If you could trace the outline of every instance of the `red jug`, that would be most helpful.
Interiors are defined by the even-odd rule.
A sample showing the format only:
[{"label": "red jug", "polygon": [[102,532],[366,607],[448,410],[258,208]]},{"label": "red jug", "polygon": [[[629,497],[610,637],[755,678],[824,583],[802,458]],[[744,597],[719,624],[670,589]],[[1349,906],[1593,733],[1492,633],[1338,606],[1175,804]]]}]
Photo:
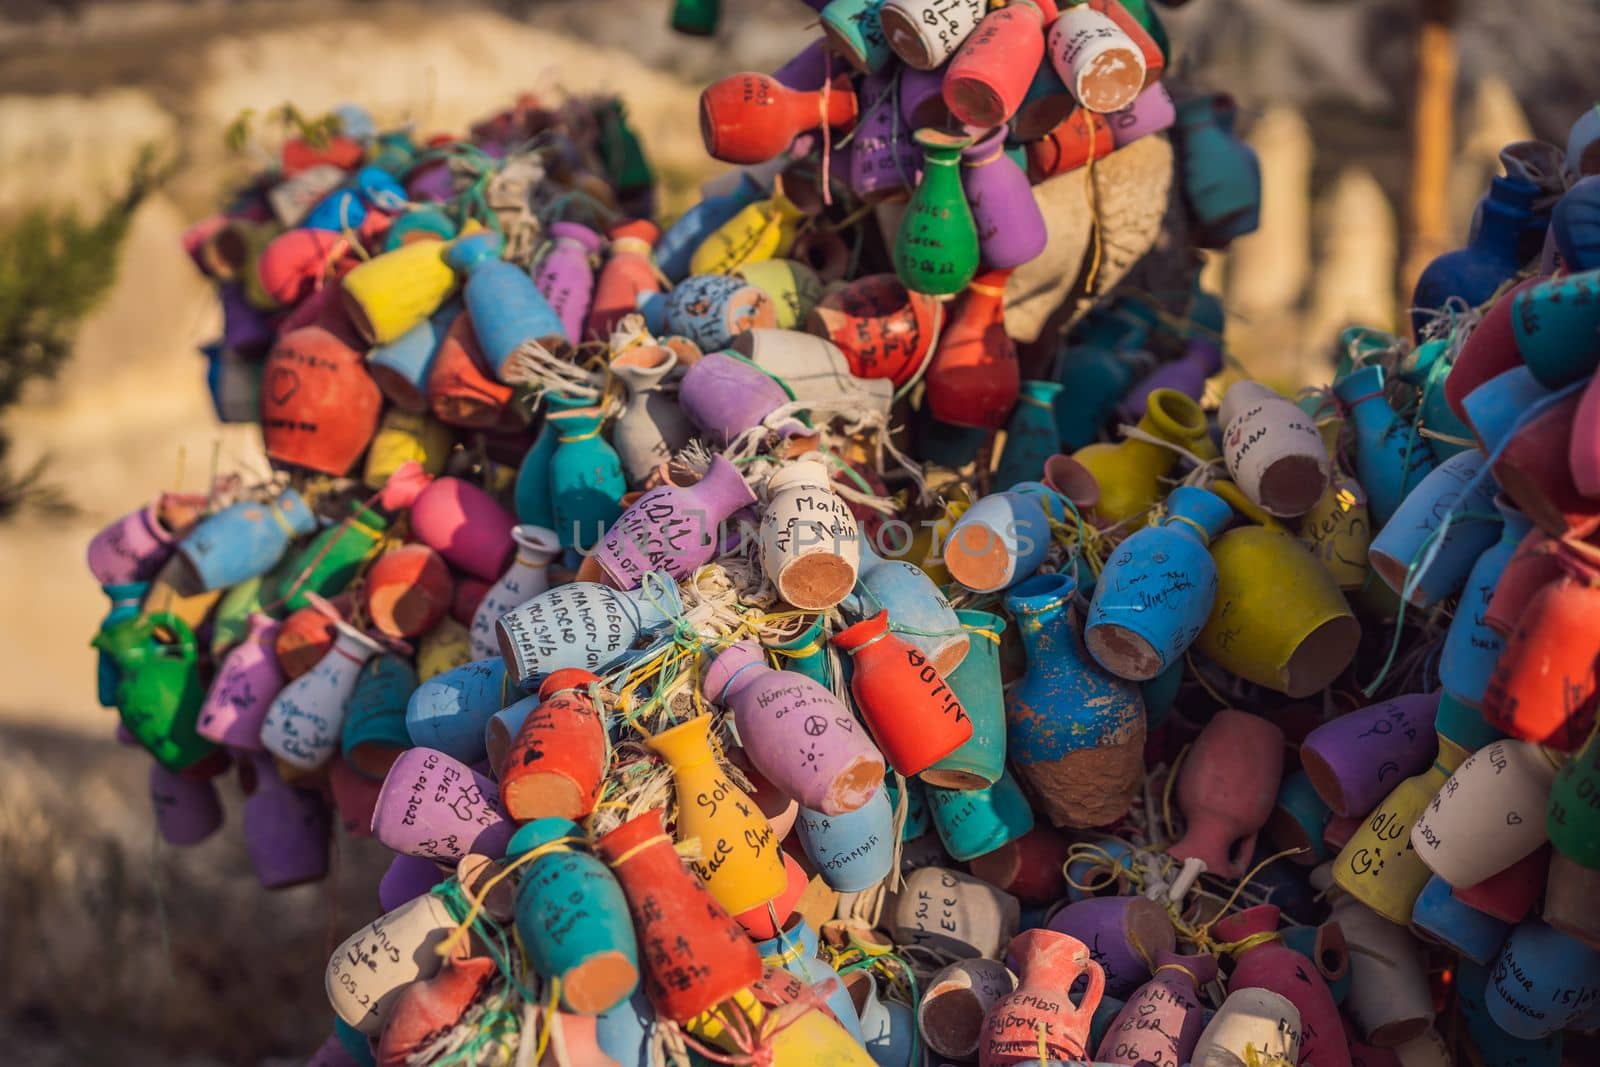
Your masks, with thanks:
[{"label": "red jug", "polygon": [[363,356],[331,333],[315,326],[281,336],[266,360],[261,388],[261,416],[266,452],[273,460],[337,477],[347,475],[375,435],[383,403],[382,394],[366,370]]},{"label": "red jug", "polygon": [[784,152],[799,134],[823,124],[835,129],[848,129],[857,118],[857,100],[848,75],[841,74],[819,90],[805,91],[791,89],[766,74],[746,72],[728,76],[706,87],[700,98],[700,121],[702,137],[708,154],[724,162],[745,165],[767,162]]},{"label": "red jug", "polygon": [[981,272],[970,284],[940,336],[939,343],[925,376],[928,406],[936,419],[951,425],[985,429],[1003,428],[1020,392],[1020,368],[1014,343],[1005,331],[1003,319],[1003,293],[1009,270]]}]

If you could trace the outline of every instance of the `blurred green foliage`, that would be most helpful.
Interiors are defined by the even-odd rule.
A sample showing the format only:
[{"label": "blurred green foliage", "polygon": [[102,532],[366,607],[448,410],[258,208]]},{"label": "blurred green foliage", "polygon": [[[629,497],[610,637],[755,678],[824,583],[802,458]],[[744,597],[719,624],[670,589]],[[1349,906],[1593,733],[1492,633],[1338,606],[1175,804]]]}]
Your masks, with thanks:
[{"label": "blurred green foliage", "polygon": [[[0,415],[19,402],[29,382],[53,379],[70,354],[77,326],[109,290],[115,278],[119,251],[138,206],[175,169],[172,161],[161,162],[153,148],[144,149],[123,192],[94,219],[85,219],[76,212],[34,208],[0,226]],[[0,430],[0,520],[26,506],[57,512],[70,509],[65,497],[44,481],[45,457],[19,471],[8,461],[12,440]]]}]

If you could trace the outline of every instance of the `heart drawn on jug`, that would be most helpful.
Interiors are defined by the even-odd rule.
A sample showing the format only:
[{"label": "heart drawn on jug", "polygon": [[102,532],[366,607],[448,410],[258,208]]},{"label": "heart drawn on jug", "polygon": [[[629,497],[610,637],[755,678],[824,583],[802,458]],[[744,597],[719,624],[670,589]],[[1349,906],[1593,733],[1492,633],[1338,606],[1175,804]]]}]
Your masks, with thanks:
[{"label": "heart drawn on jug", "polygon": [[1515,812],[1508,812],[1506,816],[1506,824],[1512,826],[1521,825],[1523,821],[1519,814]]},{"label": "heart drawn on jug", "polygon": [[269,377],[268,386],[269,396],[273,403],[279,405],[285,404],[297,393],[300,383],[298,374],[295,370],[285,367],[274,367]]}]

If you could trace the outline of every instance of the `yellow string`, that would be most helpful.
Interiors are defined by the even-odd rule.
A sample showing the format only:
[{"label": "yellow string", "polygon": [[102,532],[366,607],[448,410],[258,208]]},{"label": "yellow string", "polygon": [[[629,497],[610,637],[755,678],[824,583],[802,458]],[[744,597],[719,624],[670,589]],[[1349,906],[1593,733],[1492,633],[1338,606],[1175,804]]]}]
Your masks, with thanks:
[{"label": "yellow string", "polygon": [[1102,256],[1102,248],[1101,223],[1098,206],[1098,198],[1094,178],[1096,154],[1096,133],[1095,124],[1091,121],[1086,121],[1089,128],[1089,151],[1086,169],[1086,197],[1091,217],[1091,232],[1093,247],[1093,252],[1084,287],[1085,291],[1093,296]]},{"label": "yellow string", "polygon": [[1037,1051],[1040,1067],[1049,1067],[1049,1061],[1042,1022],[1036,1020],[1034,1024],[1037,1046]]},{"label": "yellow string", "polygon": [[1172,796],[1178,777],[1178,772],[1191,747],[1186,743],[1176,757],[1164,783],[1162,803],[1162,818],[1166,841],[1174,841],[1176,836],[1171,815],[1171,804]]},{"label": "yellow string", "polygon": [[542,1019],[533,1062],[542,1062],[554,1025],[560,993],[560,976],[552,976],[549,980],[550,998]]},{"label": "yellow string", "polygon": [[1246,1067],[1295,1067],[1292,1061],[1286,1058],[1256,1050],[1254,1043],[1246,1042],[1244,1056]]},{"label": "yellow string", "polygon": [[585,433],[571,436],[558,436],[558,444],[572,443],[595,438],[600,436],[601,431],[598,425],[594,430]]}]

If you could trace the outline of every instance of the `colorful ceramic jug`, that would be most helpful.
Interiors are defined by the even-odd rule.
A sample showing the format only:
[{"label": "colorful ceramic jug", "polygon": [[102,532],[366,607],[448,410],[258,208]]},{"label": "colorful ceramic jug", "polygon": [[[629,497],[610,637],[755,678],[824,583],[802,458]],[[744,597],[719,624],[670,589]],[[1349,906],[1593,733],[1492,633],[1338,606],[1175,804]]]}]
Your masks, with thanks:
[{"label": "colorful ceramic jug", "polygon": [[862,82],[860,97],[864,106],[862,116],[852,135],[849,168],[849,187],[862,200],[871,202],[908,194],[921,177],[922,157],[911,137],[912,127],[902,120],[893,89],[904,95],[907,75],[901,71],[897,88],[895,78],[886,74],[869,76]]},{"label": "colorful ceramic jug", "polygon": [[550,460],[556,449],[561,427],[549,419],[550,414],[560,411],[571,411],[593,406],[594,398],[574,396],[547,390],[542,394],[545,402],[545,417],[531,447],[523,457],[513,489],[514,508],[517,520],[522,524],[552,529],[555,521],[553,503],[550,491]]},{"label": "colorful ceramic jug", "polygon": [[1332,881],[1357,901],[1390,922],[1403,925],[1409,922],[1413,903],[1430,876],[1428,868],[1417,855],[1410,840],[1411,830],[1420,814],[1467,755],[1467,750],[1444,734],[1439,735],[1439,752],[1432,766],[1422,774],[1403,780],[1369,815],[1333,861]]},{"label": "colorful ceramic jug", "polygon": [[463,956],[458,948],[455,954],[446,958],[439,972],[430,978],[417,980],[405,987],[391,1005],[376,1048],[377,1067],[403,1067],[413,1055],[425,1050],[438,1034],[449,1031],[458,1025],[488,988],[490,981],[497,973],[496,961],[487,956]]},{"label": "colorful ceramic jug", "polygon": [[780,468],[767,480],[767,502],[761,521],[761,557],[765,571],[783,599],[801,610],[818,611],[834,608],[855,587],[859,563],[861,535],[853,513],[833,491],[828,469],[820,460],[802,459]]},{"label": "colorful ceramic jug", "polygon": [[966,710],[973,725],[973,735],[968,741],[924,771],[920,778],[930,785],[955,790],[981,789],[999,782],[1004,772],[1006,733],[1003,690],[1001,684],[1000,645],[1006,622],[1003,617],[982,611],[964,609],[955,613],[971,644],[960,664],[946,675],[951,688]]},{"label": "colorful ceramic jug", "polygon": [[346,706],[361,669],[367,660],[383,651],[382,647],[362,632],[342,622],[336,622],[334,644],[311,671],[290,681],[273,699],[262,722],[260,741],[262,747],[288,764],[304,770],[316,769],[333,756],[339,749]]},{"label": "colorful ceramic jug", "polygon": [[[981,264],[988,270],[1009,270],[1032,260],[1044,250],[1047,234],[1043,214],[1032,194],[1026,173],[1004,152],[1006,128],[1000,125],[962,150],[962,187],[972,214],[978,239]],[[1012,10],[1031,8],[1032,4],[1019,2]]]},{"label": "colorful ceramic jug", "polygon": [[677,579],[686,578],[712,559],[718,547],[725,522],[757,499],[736,467],[720,456],[715,456],[703,477],[690,487],[668,484],[652,489],[630,504],[602,538],[592,557],[603,571],[610,584],[619,589],[636,589],[649,572],[663,572]]},{"label": "colorful ceramic jug", "polygon": [[[1117,147],[1111,122],[1107,116],[1079,107],[1073,107],[1038,139],[1027,143],[1028,176],[1036,183],[1076,170],[1110,154]],[[1071,100],[1063,93],[1063,100]]]},{"label": "colorful ceramic jug", "polygon": [[1057,451],[1058,441],[1053,411],[1054,400],[1064,387],[1055,381],[1026,381],[1021,384],[1018,400],[1005,424],[1006,439],[991,481],[995,488],[1008,489],[1025,483],[1036,483],[1042,475],[1045,463]]},{"label": "colorful ceramic jug", "polygon": [[896,274],[911,292],[937,296],[959,293],[971,283],[979,265],[979,240],[973,215],[963,191],[959,167],[962,152],[971,142],[970,138],[927,128],[918,131],[914,137],[924,152],[924,173],[910,200],[895,238],[893,253]]},{"label": "colorful ceramic jug", "polygon": [[677,834],[680,840],[700,839],[704,858],[691,864],[714,896],[732,915],[744,912],[779,896],[787,882],[776,836],[747,794],[734,785],[721,770],[711,744],[711,717],[703,714],[648,738],[647,745],[665,760],[673,772],[678,801]]},{"label": "colorful ceramic jug", "polygon": [[975,128],[990,128],[1005,125],[1017,112],[1044,57],[1044,13],[1032,2],[1019,2],[988,13],[945,68],[942,97],[950,112],[962,123]]},{"label": "colorful ceramic jug", "polygon": [[1097,579],[1084,630],[1085,647],[1101,666],[1119,677],[1142,682],[1153,678],[1179,662],[1212,611],[1217,587],[1217,569],[1208,551],[1209,542],[1224,530],[1234,515],[1225,501],[1204,489],[1182,485],[1170,494],[1161,524],[1137,530],[1117,548]]},{"label": "colorful ceramic jug", "polygon": [[146,582],[153,578],[170,556],[175,544],[174,536],[161,519],[157,505],[150,505],[123,516],[100,530],[91,541],[87,550],[87,565],[92,575],[102,586]]},{"label": "colorful ceramic jug", "polygon": [[1464,961],[1458,970],[1456,1003],[1465,1022],[1465,1033],[1486,1067],[1558,1067],[1563,1058],[1564,1036],[1560,1030],[1542,1038],[1529,1040],[1514,1037],[1502,1030],[1489,1013],[1485,1002],[1490,981],[1490,967]]},{"label": "colorful ceramic jug", "polygon": [[1329,457],[1314,421],[1294,404],[1258,382],[1246,381],[1233,384],[1222,399],[1217,418],[1222,427],[1222,452],[1231,478],[1251,500],[1268,513],[1279,517],[1304,515],[1321,497],[1329,479]]},{"label": "colorful ceramic jug", "polygon": [[931,819],[947,852],[956,860],[966,861],[995,850],[1027,833],[1034,825],[1034,815],[1026,797],[1011,775],[1003,773],[995,784],[974,789],[946,789],[931,785],[926,788]]},{"label": "colorful ceramic jug", "polygon": [[1151,980],[1129,997],[1098,1044],[1095,1061],[1108,1064],[1187,1063],[1205,1025],[1205,1010],[1198,991],[1217,977],[1216,959],[1206,954],[1182,955],[1167,950],[1154,953],[1155,968]]},{"label": "colorful ceramic jug", "polygon": [[884,760],[844,705],[828,689],[796,672],[769,669],[758,644],[745,640],[722,651],[713,658],[702,677],[701,686],[705,699],[731,709],[744,752],[765,778],[808,809],[832,816],[858,809],[882,788]]},{"label": "colorful ceramic jug", "polygon": [[[701,199],[684,213],[662,234],[654,249],[655,263],[668,280],[676,284],[689,273],[689,259],[704,238],[738,213],[741,208],[761,198],[766,191],[758,180],[749,173],[741,172],[738,181],[729,192]],[[637,300],[627,310],[633,310]]]},{"label": "colorful ceramic jug", "polygon": [[648,577],[639,589],[623,592],[597,583],[575,582],[555,587],[501,616],[496,625],[502,657],[515,684],[524,689],[555,671],[570,667],[600,672],[631,656],[634,642],[642,635],[655,635],[674,625],[683,607],[675,583],[667,576]]},{"label": "colorful ceramic jug", "polygon": [[[1213,541],[1210,552],[1217,566],[1218,589],[1213,608],[1193,647],[1225,669],[1256,684],[1299,699],[1325,689],[1354,659],[1361,628],[1333,577],[1301,543],[1282,530],[1246,525],[1232,528]],[[1262,595],[1265,589],[1291,587],[1298,591],[1295,599],[1287,602]],[[1221,492],[1223,482],[1212,487]]]},{"label": "colorful ceramic jug", "polygon": [[[897,1001],[884,999],[879,996],[877,978],[871,971],[855,970],[844,976],[842,988],[855,1017],[860,1040],[877,1067],[909,1067],[912,1057],[916,1025],[911,1009]],[[841,1019],[847,1026],[849,1021]]]},{"label": "colorful ceramic jug", "polygon": [[1435,874],[1430,879],[1414,903],[1410,925],[1425,938],[1437,941],[1462,956],[1486,965],[1495,958],[1510,929],[1509,924],[1461,902],[1453,896],[1450,885]]},{"label": "colorful ceramic jug", "polygon": [[833,129],[846,129],[854,123],[858,113],[856,97],[848,78],[842,75],[815,92],[791,89],[769,75],[747,72],[727,76],[709,85],[700,96],[700,129],[707,153],[715,159],[734,164],[758,164],[780,155],[798,135],[824,124]]},{"label": "colorful ceramic jug", "polygon": [[1600,503],[1585,496],[1575,483],[1570,458],[1572,439],[1582,439],[1589,431],[1578,420],[1583,398],[1572,394],[1563,399],[1529,409],[1530,419],[1519,419],[1517,427],[1501,445],[1493,464],[1494,478],[1518,507],[1551,536],[1586,537],[1600,527]]},{"label": "colorful ceramic jug", "polygon": [[887,611],[881,612],[841,631],[832,640],[833,645],[849,654],[853,668],[851,690],[856,706],[888,763],[903,776],[915,776],[957,749],[973,736],[972,722],[947,682],[922,652],[890,632]]},{"label": "colorful ceramic jug", "polygon": [[406,751],[395,761],[385,779],[376,804],[371,827],[373,836],[393,851],[453,865],[470,852],[498,859],[516,828],[502,813],[496,784],[450,756],[420,746]]},{"label": "colorful ceramic jug", "polygon": [[549,589],[548,565],[559,555],[561,546],[554,531],[531,525],[518,525],[510,532],[517,548],[511,565],[482,597],[474,613],[471,628],[471,652],[475,660],[498,655],[499,649],[495,626],[499,617]]},{"label": "colorful ceramic jug", "polygon": [[1312,785],[1329,810],[1338,815],[1359,817],[1368,813],[1403,779],[1427,770],[1437,750],[1437,737],[1433,725],[1439,702],[1438,694],[1408,694],[1348,713],[1318,727],[1306,736],[1300,747],[1300,761]]},{"label": "colorful ceramic jug", "polygon": [[1430,473],[1405,500],[1373,540],[1368,554],[1374,571],[1396,592],[1423,609],[1459,592],[1478,557],[1500,537],[1500,522],[1493,505],[1494,485],[1483,473],[1485,462],[1483,455],[1474,449],[1455,455]]},{"label": "colorful ceramic jug", "polygon": [[242,819],[246,851],[259,883],[266,889],[287,888],[325,879],[329,871],[332,819],[320,792],[295,788],[283,780],[270,757],[259,755],[250,758],[256,787],[246,800]]},{"label": "colorful ceramic jug", "polygon": [[[784,386],[753,364],[729,352],[715,352],[698,360],[686,373],[680,385],[679,402],[683,412],[709,442],[721,447],[731,443],[742,434],[759,426],[765,428],[766,419],[793,400]],[[781,433],[800,428],[798,421],[788,420],[775,428]]]},{"label": "colorful ceramic jug", "polygon": [[376,347],[368,354],[367,365],[368,372],[388,400],[405,412],[420,413],[427,411],[427,384],[433,364],[451,327],[462,310],[459,302],[451,301],[430,316],[390,342]]},{"label": "colorful ceramic jug", "polygon": [[530,275],[517,265],[501,259],[503,240],[498,234],[482,233],[454,241],[446,258],[451,267],[466,277],[462,296],[486,364],[495,377],[504,382],[513,357],[523,345],[565,340],[565,325]]},{"label": "colorful ceramic jug", "polygon": [[447,565],[439,554],[425,545],[409,544],[392,548],[376,559],[367,571],[361,592],[361,602],[374,629],[392,639],[416,638],[432,629],[449,611],[454,599],[454,583]]},{"label": "colorful ceramic jug", "polygon": [[1234,130],[1237,109],[1232,97],[1222,94],[1197,97],[1177,103],[1176,145],[1182,194],[1195,224],[1190,237],[1201,247],[1223,249],[1235,238],[1254,231],[1259,224],[1262,189],[1261,168],[1256,153]]},{"label": "colorful ceramic jug", "polygon": [[601,435],[604,409],[593,407],[551,414],[549,418],[557,427],[556,447],[550,458],[550,488],[555,530],[563,547],[587,549],[594,545],[622,512],[621,498],[628,488],[617,453]]},{"label": "colorful ceramic jug", "polygon": [[[1178,458],[1173,449],[1131,438],[1116,444],[1097,443],[1078,449],[1072,456],[1094,475],[1102,493],[1096,511],[1107,524],[1121,523],[1145,512],[1163,495],[1159,480],[1171,471]],[[1137,428],[1186,450],[1203,460],[1213,458],[1216,453],[1209,440],[1205,416],[1197,402],[1174,390],[1158,390],[1151,393],[1145,415],[1140,420]]]},{"label": "colorful ceramic jug", "polygon": [[1232,953],[1236,962],[1229,978],[1229,989],[1256,987],[1277,991],[1292,1003],[1301,1020],[1300,1061],[1320,1067],[1348,1067],[1352,1062],[1336,1001],[1315,961],[1286,945],[1279,929],[1280,910],[1269,903],[1244,909],[1217,921],[1210,931],[1216,939],[1237,945]]},{"label": "colorful ceramic jug", "polygon": [[[1015,346],[1005,331],[1003,320],[1004,283],[1009,271],[993,270],[977,274],[942,332],[939,343],[925,375],[926,403],[935,418],[952,425],[995,430],[1005,425],[1006,415],[1019,400],[1020,372]],[[1057,448],[1052,408],[1045,409],[1050,423],[1050,452]]]},{"label": "colorful ceramic jug", "polygon": [[934,1053],[957,1062],[969,1062],[977,1058],[984,1043],[984,1022],[994,1005],[1013,991],[1016,979],[1003,964],[994,959],[968,958],[951,964],[935,974],[926,985],[917,1012],[917,1024],[920,1035]]},{"label": "colorful ceramic jug", "polygon": [[1385,397],[1385,377],[1382,367],[1375,364],[1360,368],[1334,385],[1335,396],[1345,406],[1356,437],[1356,474],[1362,487],[1366,490],[1373,519],[1381,525],[1386,524],[1404,501],[1438,463],[1432,452],[1411,425],[1398,417]]},{"label": "colorful ceramic jug", "polygon": [[1543,923],[1531,920],[1518,926],[1504,944],[1494,964],[1485,997],[1488,1014],[1499,1028],[1517,1039],[1534,1040],[1546,1037],[1592,1012],[1600,994],[1600,950],[1587,946]]},{"label": "colorful ceramic jug", "polygon": [[583,330],[593,296],[595,277],[589,261],[601,251],[601,237],[592,230],[579,223],[563,221],[552,224],[548,231],[550,239],[532,271],[535,285],[545,297],[561,322],[566,340],[575,345],[584,340]]},{"label": "colorful ceramic jug", "polygon": [[150,800],[157,831],[165,842],[180,847],[188,847],[198,844],[219,829],[223,821],[222,807],[212,780],[187,778],[154,762],[151,766],[148,779]]},{"label": "colorful ceramic jug", "polygon": [[908,66],[921,70],[933,70],[950,58],[979,24],[986,13],[984,4],[975,0],[959,0],[942,4],[934,0],[886,0],[878,12],[878,20],[891,48]]},{"label": "colorful ceramic jug", "polygon": [[515,927],[535,971],[546,980],[558,980],[562,1006],[575,1013],[598,1014],[617,1009],[636,991],[639,975],[638,950],[623,891],[608,866],[584,848],[581,828],[566,818],[538,818],[522,826],[507,845],[507,858],[515,862],[532,853],[538,857],[526,862],[516,893]]},{"label": "colorful ceramic jug", "polygon": [[845,354],[851,373],[860,378],[888,378],[897,388],[906,384],[922,366],[937,337],[942,313],[936,297],[912,289],[893,274],[868,274],[850,282],[824,298],[807,317],[807,330],[830,340]]},{"label": "colorful ceramic jug", "polygon": [[1066,521],[1066,509],[1057,496],[1038,482],[1020,482],[1005,491],[984,496],[964,513],[951,529],[943,548],[943,560],[955,581],[975,592],[991,592],[1012,587],[1039,568],[1052,542],[1051,520]]},{"label": "colorful ceramic jug", "polygon": [[[598,800],[607,756],[606,723],[591,694],[591,687],[599,684],[599,677],[586,670],[564,669],[547,676],[536,695],[495,715],[487,730],[491,761],[499,768],[498,778],[506,811],[518,822],[546,818],[577,819],[589,816]],[[504,756],[495,759],[493,738],[497,722],[519,705],[527,710],[505,741]]]},{"label": "colorful ceramic jug", "polygon": [[1439,255],[1420,273],[1410,302],[1413,331],[1418,335],[1452,296],[1471,308],[1486,302],[1504,282],[1515,275],[1524,261],[1519,249],[1522,232],[1528,222],[1536,187],[1516,177],[1494,177],[1488,195],[1480,207],[1480,224],[1468,246]]},{"label": "colorful ceramic jug", "polygon": [[359,773],[378,781],[383,779],[399,754],[413,745],[405,721],[408,700],[418,683],[417,674],[408,659],[391,652],[370,660],[363,666],[348,702],[341,739],[341,756],[344,762]]},{"label": "colorful ceramic jug", "polygon": [[1539,817],[1546,804],[1558,766],[1553,757],[1536,746],[1504,738],[1474,752],[1456,770],[1418,818],[1411,831],[1411,846],[1430,870],[1453,886],[1471,887],[1512,865],[1547,842],[1545,820]]},{"label": "colorful ceramic jug", "polygon": [[[1035,929],[1020,933],[1009,942],[1007,955],[1017,962],[1020,975],[1017,988],[990,1007],[984,1019],[984,1036],[979,1059],[981,1067],[1043,1059],[1070,1059],[1083,1056],[1089,1041],[1089,1022],[1105,990],[1105,971],[1091,959],[1088,947],[1077,939],[1051,930]],[[1075,981],[1087,974],[1087,986],[1075,1003],[1068,998]]]},{"label": "colorful ceramic jug", "polygon": [[1595,720],[1594,695],[1600,688],[1595,665],[1600,646],[1592,627],[1592,605],[1600,600],[1600,585],[1595,584],[1595,568],[1567,553],[1560,553],[1565,573],[1542,588],[1527,604],[1496,664],[1481,702],[1484,720],[1506,734],[1562,752],[1573,751],[1587,739]]},{"label": "colorful ceramic jug", "polygon": [[662,232],[648,219],[630,219],[616,224],[607,231],[608,245],[607,259],[596,279],[593,299],[584,327],[586,334],[603,339],[608,338],[624,317],[636,312],[640,295],[659,292],[661,285],[652,262],[652,251]]},{"label": "colorful ceramic jug", "polygon": [[1050,27],[1047,45],[1049,59],[1056,72],[1082,106],[1094,112],[1109,113],[1131,106],[1145,86],[1146,60],[1137,44],[1112,18],[1088,4],[1067,6]]},{"label": "colorful ceramic jug", "polygon": [[203,590],[222,589],[264,574],[277,564],[292,541],[309,533],[315,528],[316,519],[300,495],[292,489],[286,489],[273,500],[264,502],[246,501],[231,505],[201,520],[177,545],[177,551],[188,564]]},{"label": "colorful ceramic jug", "polygon": [[[282,567],[274,572],[267,584],[269,595],[282,600],[287,610],[296,611],[310,604],[309,594],[332,598],[343,592],[363,569],[384,549],[389,520],[385,514],[380,495],[379,508],[373,508],[360,501],[351,501],[348,516],[341,522],[326,526],[299,550],[285,557]],[[449,576],[447,571],[440,579],[448,584]],[[369,571],[368,584],[374,584]]]},{"label": "colorful ceramic jug", "polygon": [[680,368],[677,354],[668,348],[651,345],[642,345],[617,354],[610,364],[611,375],[621,382],[626,394],[622,413],[613,425],[611,441],[631,485],[638,485],[647,480],[656,469],[687,443],[692,434],[692,427],[678,405],[675,394],[668,391],[664,381]]},{"label": "colorful ceramic jug", "polygon": [[410,696],[406,716],[407,728],[414,744],[436,749],[466,763],[478,763],[485,757],[485,731],[489,719],[507,703],[514,691],[507,678],[504,662],[495,655],[448,670],[423,681]]},{"label": "colorful ceramic jug", "polygon": [[[436,550],[457,570],[492,582],[503,573],[515,547],[510,533],[516,521],[492,496],[472,483],[453,477],[432,479],[409,501],[412,536]],[[391,480],[391,487],[400,479],[417,479],[419,473],[403,467]]]},{"label": "colorful ceramic jug", "polygon": [[859,808],[833,817],[801,807],[795,825],[803,850],[829,888],[842,893],[859,892],[878,884],[891,872],[894,859],[894,808],[886,788],[880,788]]},{"label": "colorful ceramic jug", "polygon": [[333,333],[314,325],[280,335],[268,357],[263,373],[261,419],[266,453],[275,461],[338,477],[349,473],[376,433],[383,395],[366,371],[363,357]]},{"label": "colorful ceramic jug", "polygon": [[118,673],[116,704],[123,725],[167,770],[182,771],[200,762],[213,751],[213,744],[197,733],[198,717],[206,695],[198,673],[198,653],[192,629],[174,614],[156,613],[130,618],[98,633],[92,644],[113,659]]},{"label": "colorful ceramic jug", "polygon": [[388,344],[423,322],[439,309],[456,285],[456,276],[445,260],[452,246],[442,241],[418,240],[366,260],[343,276],[341,283],[342,307],[350,322],[367,341],[377,344]]},{"label": "colorful ceramic jug", "polygon": [[[748,331],[734,340],[732,350],[754,364],[792,395],[794,402],[829,410],[867,411],[880,412],[887,416],[893,403],[894,386],[884,378],[867,379],[855,377],[845,353],[829,340],[794,329]],[[797,319],[797,325],[816,308],[814,301]]]},{"label": "colorful ceramic jug", "polygon": [[281,626],[276,620],[260,612],[252,612],[249,618],[249,629],[243,641],[228,653],[210,686],[200,710],[196,729],[200,737],[238,749],[257,750],[261,747],[262,724],[274,699],[286,683],[272,648]]},{"label": "colorful ceramic jug", "polygon": [[1056,826],[1106,826],[1126,813],[1143,774],[1144,706],[1137,686],[1102,671],[1087,655],[1080,638],[1071,599],[1077,586],[1071,575],[1059,574],[1032,577],[1009,590],[1005,605],[1016,621],[1027,653],[1028,672],[1007,697],[1008,756],[1020,775],[1040,795],[1041,809]]},{"label": "colorful ceramic jug", "polygon": [[[794,249],[800,226],[807,217],[804,211],[780,191],[776,191],[770,198],[748,205],[706,238],[691,258],[690,269],[692,275],[733,275],[747,266],[789,256]],[[778,303],[774,298],[774,315],[780,315]]]},{"label": "colorful ceramic jug", "polygon": [[[143,598],[149,587],[145,582],[102,585],[102,589],[111,601],[111,608],[101,623],[98,632],[103,633],[139,615]],[[97,653],[97,696],[100,704],[105,707],[115,707],[119,672],[116,660],[103,649]]]},{"label": "colorful ceramic jug", "polygon": [[[896,897],[890,928],[897,944],[923,944],[959,959],[972,960],[978,957],[995,958],[1017,932],[1021,910],[1016,899],[977,879],[942,867],[927,865],[908,874]],[[924,992],[924,1005],[933,994],[931,986]]]},{"label": "colorful ceramic jug", "polygon": [[1301,1020],[1293,1004],[1284,997],[1268,989],[1250,987],[1234,989],[1207,1023],[1194,1047],[1190,1061],[1191,1067],[1235,1067],[1252,1062],[1297,1063],[1301,1039]]},{"label": "colorful ceramic jug", "polygon": [[759,979],[762,969],[758,950],[698,878],[684,866],[663,828],[661,810],[651,809],[595,839],[595,851],[615,872],[625,896],[644,963],[645,989],[657,1011],[666,1018],[683,1023]]},{"label": "colorful ceramic jug", "polygon": [[435,418],[447,425],[478,429],[487,429],[520,424],[520,417],[507,407],[513,395],[512,387],[499,382],[486,370],[488,362],[479,343],[471,316],[462,314],[452,323],[429,369],[427,384],[428,408]]},{"label": "colorful ceramic jug", "polygon": [[1151,976],[1150,962],[1154,953],[1174,951],[1176,935],[1170,920],[1159,904],[1140,896],[1086,898],[1062,907],[1049,917],[1047,928],[1075,938],[1089,947],[1092,957],[1105,972],[1106,990],[1112,996],[1127,997]]},{"label": "colorful ceramic jug", "polygon": [[727,348],[733,337],[750,329],[776,327],[776,311],[770,296],[739,278],[726,275],[695,275],[678,284],[665,298],[666,324],[670,333],[689,337],[704,353],[715,353]]},{"label": "colorful ceramic jug", "polygon": [[326,970],[326,992],[338,1018],[368,1037],[379,1036],[395,999],[412,983],[434,976],[445,962],[437,950],[458,923],[443,893],[425,893],[372,921],[345,940],[333,954]]},{"label": "colorful ceramic jug", "polygon": [[1207,723],[1186,759],[1178,780],[1177,799],[1187,819],[1186,835],[1166,851],[1180,862],[1193,857],[1203,860],[1207,871],[1231,879],[1241,878],[1250,867],[1257,835],[1271,814],[1282,769],[1284,741],[1282,730],[1266,719],[1231,709],[1222,709]]}]

